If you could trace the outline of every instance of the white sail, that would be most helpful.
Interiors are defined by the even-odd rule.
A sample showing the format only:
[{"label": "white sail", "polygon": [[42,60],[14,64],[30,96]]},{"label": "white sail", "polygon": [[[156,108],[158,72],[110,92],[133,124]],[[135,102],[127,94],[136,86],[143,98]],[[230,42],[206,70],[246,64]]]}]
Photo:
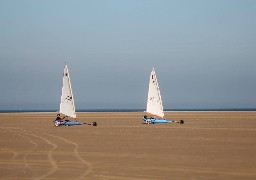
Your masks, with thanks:
[{"label": "white sail", "polygon": [[71,86],[70,77],[68,70],[67,64],[65,64],[64,68],[63,79],[62,92],[61,97],[60,108],[59,112],[67,116],[74,118],[76,118],[75,107],[74,103],[74,99]]},{"label": "white sail", "polygon": [[162,118],[164,117],[163,107],[161,98],[160,91],[157,80],[154,68],[152,69],[150,76],[149,85],[147,101],[147,107],[146,112],[147,112],[156,116],[158,116]]}]

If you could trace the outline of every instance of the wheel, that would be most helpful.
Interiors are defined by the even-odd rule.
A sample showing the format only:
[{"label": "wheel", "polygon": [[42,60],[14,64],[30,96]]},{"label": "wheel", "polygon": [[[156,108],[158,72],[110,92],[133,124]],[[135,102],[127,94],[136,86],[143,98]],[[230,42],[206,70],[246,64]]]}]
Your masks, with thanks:
[{"label": "wheel", "polygon": [[93,126],[97,126],[97,122],[93,122]]},{"label": "wheel", "polygon": [[54,125],[57,127],[60,125],[60,121],[54,121]]},{"label": "wheel", "polygon": [[182,120],[180,120],[180,124],[184,124],[184,121]]},{"label": "wheel", "polygon": [[151,124],[152,123],[151,119],[147,119],[146,122],[147,124]]}]

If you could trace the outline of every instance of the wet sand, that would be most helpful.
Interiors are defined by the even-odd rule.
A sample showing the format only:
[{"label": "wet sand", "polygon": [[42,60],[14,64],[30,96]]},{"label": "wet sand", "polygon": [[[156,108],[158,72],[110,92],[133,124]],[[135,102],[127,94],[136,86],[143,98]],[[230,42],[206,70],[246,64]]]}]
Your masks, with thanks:
[{"label": "wet sand", "polygon": [[93,179],[111,180],[122,179],[132,180],[167,179],[256,179],[256,112],[166,112],[166,119],[178,120],[183,119],[186,123],[182,125],[175,123],[147,125],[140,119],[144,114],[140,112],[100,113],[77,113],[78,121],[89,123],[96,121],[98,126],[94,127],[89,125],[63,127],[54,127],[52,121],[57,113],[0,113],[0,179]]}]

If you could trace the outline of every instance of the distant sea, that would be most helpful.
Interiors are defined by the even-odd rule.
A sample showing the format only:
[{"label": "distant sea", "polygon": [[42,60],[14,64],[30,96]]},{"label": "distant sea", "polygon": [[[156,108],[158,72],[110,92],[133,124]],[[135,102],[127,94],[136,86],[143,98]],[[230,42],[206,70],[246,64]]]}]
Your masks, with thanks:
[{"label": "distant sea", "polygon": [[[214,109],[166,109],[163,111],[256,111],[256,108],[218,108]],[[145,111],[145,109],[77,109],[76,112],[141,112]],[[0,113],[16,113],[33,112],[56,112],[59,110],[32,110],[29,109],[25,110],[0,110]]]}]

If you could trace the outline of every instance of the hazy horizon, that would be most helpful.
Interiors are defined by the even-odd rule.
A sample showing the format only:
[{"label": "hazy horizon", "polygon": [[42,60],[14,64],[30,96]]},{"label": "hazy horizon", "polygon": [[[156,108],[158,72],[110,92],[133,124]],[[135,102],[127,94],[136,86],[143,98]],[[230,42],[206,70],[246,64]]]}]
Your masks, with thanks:
[{"label": "hazy horizon", "polygon": [[155,68],[163,101],[164,109],[209,109],[232,108],[239,109],[256,108],[256,1],[250,0],[221,0],[209,1],[197,0],[193,1],[187,0],[138,0],[126,0],[66,1],[54,0],[37,1],[25,0],[21,1],[15,0],[10,1],[4,0],[0,2],[0,58],[1,62],[0,71],[0,91],[2,95],[0,101],[0,110],[39,109],[59,109],[62,80],[62,75],[65,62],[68,64],[75,102],[76,109],[145,109],[150,71]]}]

